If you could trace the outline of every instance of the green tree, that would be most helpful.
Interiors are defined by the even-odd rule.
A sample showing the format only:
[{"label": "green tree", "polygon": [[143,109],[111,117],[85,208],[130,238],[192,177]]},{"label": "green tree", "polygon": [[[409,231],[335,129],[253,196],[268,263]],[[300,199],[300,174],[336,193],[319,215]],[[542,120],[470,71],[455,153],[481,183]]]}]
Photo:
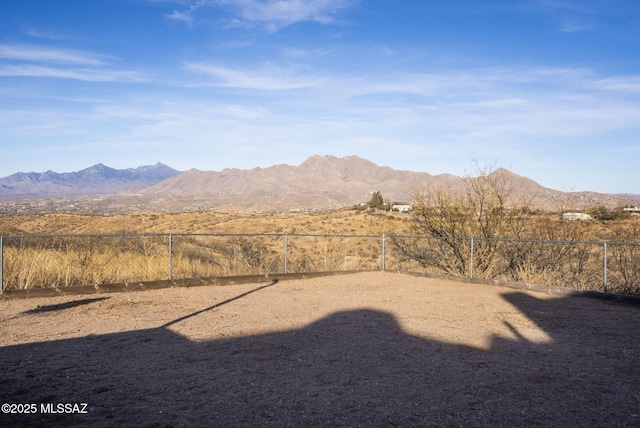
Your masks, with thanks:
[{"label": "green tree", "polygon": [[377,191],[373,193],[371,198],[368,204],[370,208],[378,209],[382,208],[385,204],[382,194],[378,191]]}]

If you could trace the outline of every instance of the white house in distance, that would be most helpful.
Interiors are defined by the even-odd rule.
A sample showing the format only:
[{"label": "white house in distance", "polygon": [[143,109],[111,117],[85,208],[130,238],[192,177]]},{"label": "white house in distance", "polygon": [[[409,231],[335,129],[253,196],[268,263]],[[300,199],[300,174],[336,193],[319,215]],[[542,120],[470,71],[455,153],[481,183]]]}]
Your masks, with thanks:
[{"label": "white house in distance", "polygon": [[413,209],[411,205],[392,205],[392,211],[407,212],[411,211]]}]

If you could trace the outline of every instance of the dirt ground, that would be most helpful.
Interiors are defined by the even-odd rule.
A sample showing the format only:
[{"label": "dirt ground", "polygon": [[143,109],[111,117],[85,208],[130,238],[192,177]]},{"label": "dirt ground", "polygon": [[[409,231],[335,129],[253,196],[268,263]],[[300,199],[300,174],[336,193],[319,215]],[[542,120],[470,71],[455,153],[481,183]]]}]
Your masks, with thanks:
[{"label": "dirt ground", "polygon": [[[301,427],[442,426],[640,426],[640,308],[578,297],[563,298],[488,285],[470,284],[381,272],[255,284],[168,289],[151,291],[0,301],[0,401],[11,405],[8,410],[35,410],[34,415],[0,414],[0,426],[138,426],[142,427],[233,426]],[[87,413],[50,413],[60,404],[69,404],[61,409]]]}]

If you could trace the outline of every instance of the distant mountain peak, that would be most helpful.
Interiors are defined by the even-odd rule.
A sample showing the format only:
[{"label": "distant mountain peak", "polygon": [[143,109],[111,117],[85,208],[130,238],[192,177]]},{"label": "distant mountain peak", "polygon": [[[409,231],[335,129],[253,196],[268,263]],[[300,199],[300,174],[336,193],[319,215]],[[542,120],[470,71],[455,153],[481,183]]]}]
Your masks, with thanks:
[{"label": "distant mountain peak", "polygon": [[322,156],[323,155],[314,154],[301,163],[300,166],[303,167],[316,166],[321,163],[325,163],[329,161],[337,159],[336,157],[330,155],[326,155]]},{"label": "distant mountain peak", "polygon": [[340,158],[332,155],[320,155],[316,154],[311,156],[301,163],[299,167],[307,167],[332,166],[340,165],[345,166],[358,164],[365,165],[375,167],[379,166],[370,161],[355,155],[351,155]]},{"label": "distant mountain peak", "polygon": [[139,189],[153,185],[163,180],[178,174],[178,171],[160,163],[152,166],[146,166],[121,170],[109,167],[101,163],[99,163],[76,172],[58,173],[50,170],[43,173],[18,173],[0,179],[0,196],[31,196],[35,197],[73,195],[93,195],[114,194],[126,189]]}]

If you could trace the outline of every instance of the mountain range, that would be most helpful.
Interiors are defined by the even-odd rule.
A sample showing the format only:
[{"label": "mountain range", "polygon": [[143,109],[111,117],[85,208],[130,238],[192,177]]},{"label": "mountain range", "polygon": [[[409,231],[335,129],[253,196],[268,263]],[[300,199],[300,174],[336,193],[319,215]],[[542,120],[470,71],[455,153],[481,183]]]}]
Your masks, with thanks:
[{"label": "mountain range", "polygon": [[83,195],[92,195],[115,194],[127,190],[138,190],[155,184],[178,174],[180,172],[160,163],[150,166],[144,166],[121,170],[110,168],[101,163],[77,172],[63,173],[57,173],[51,170],[41,173],[17,173],[4,178],[0,178],[0,196],[33,196],[37,197],[48,196]]},{"label": "mountain range", "polygon": [[[0,179],[0,212],[41,212],[67,210],[103,213],[138,211],[164,211],[169,212],[220,209],[252,211],[308,211],[332,209],[366,203],[377,190],[390,202],[411,202],[413,191],[426,183],[461,190],[465,184],[462,178],[451,174],[432,175],[428,173],[398,170],[378,165],[357,156],[338,157],[313,155],[298,166],[283,164],[247,170],[225,169],[220,172],[193,170],[181,172],[162,164],[119,170],[99,164],[77,172],[60,174],[50,171],[43,173],[19,173]],[[520,195],[530,197],[534,206],[547,209],[556,208],[560,204],[578,209],[594,205],[615,206],[640,203],[639,195],[614,195],[589,192],[562,192],[544,187],[530,179],[500,168]]]}]

